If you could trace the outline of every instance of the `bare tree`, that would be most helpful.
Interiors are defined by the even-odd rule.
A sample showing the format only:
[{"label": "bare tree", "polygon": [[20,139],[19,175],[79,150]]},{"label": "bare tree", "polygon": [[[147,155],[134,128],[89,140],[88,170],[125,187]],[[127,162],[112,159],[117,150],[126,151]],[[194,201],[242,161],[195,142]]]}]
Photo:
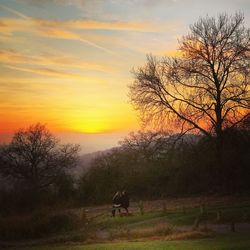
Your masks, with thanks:
[{"label": "bare tree", "polygon": [[79,149],[79,145],[60,145],[58,140],[48,131],[44,125],[38,124],[30,126],[28,129],[21,129],[17,132],[15,134],[10,144],[1,147],[0,158],[0,173],[5,176],[9,176],[15,179],[25,181],[33,190],[40,190],[45,188],[56,181],[57,177],[66,170],[75,166],[77,162],[77,156]]},{"label": "bare tree", "polygon": [[121,141],[119,143],[122,147],[122,149],[131,151],[136,153],[137,157],[141,156],[141,160],[146,162],[154,159],[155,158],[159,157],[159,154],[164,154],[173,143],[171,138],[170,137],[168,132],[146,131],[138,131],[137,133],[133,132],[132,132],[126,137]]},{"label": "bare tree", "polygon": [[215,135],[217,139],[217,144],[220,149],[222,142],[223,132],[226,127],[233,127],[249,116],[250,100],[249,94],[250,66],[250,30],[244,27],[244,18],[242,14],[236,13],[233,17],[226,14],[219,15],[218,18],[210,17],[200,18],[195,24],[190,26],[190,33],[182,38],[179,42],[179,49],[181,53],[181,57],[166,57],[159,59],[148,55],[146,65],[133,71],[135,80],[130,86],[130,93],[131,101],[135,108],[141,112],[142,121],[147,124],[153,122],[157,125],[161,125],[165,126],[167,122],[184,131],[196,130],[210,137]]}]

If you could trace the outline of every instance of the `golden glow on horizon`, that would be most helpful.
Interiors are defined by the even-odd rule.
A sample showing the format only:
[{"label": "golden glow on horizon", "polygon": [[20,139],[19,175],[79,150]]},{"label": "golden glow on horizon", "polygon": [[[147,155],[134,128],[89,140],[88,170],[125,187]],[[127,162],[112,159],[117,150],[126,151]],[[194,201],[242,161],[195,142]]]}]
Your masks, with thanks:
[{"label": "golden glow on horizon", "polygon": [[[38,111],[39,107],[34,107],[33,112],[27,113],[19,110],[19,115],[16,115],[17,112],[12,112],[5,116],[0,125],[0,129],[2,133],[10,133],[19,129],[20,128],[29,126],[31,124],[37,123],[43,121],[51,130],[59,132],[67,132],[94,133],[107,133],[137,129],[137,122],[134,117],[129,111],[129,107],[123,107],[123,115],[119,115],[116,110],[115,113],[111,114],[106,113],[101,110],[86,114],[86,110],[80,116],[78,111],[67,111],[63,114],[59,114],[57,110],[52,110],[49,112],[45,112],[42,110]],[[0,112],[1,116],[4,112]]]},{"label": "golden glow on horizon", "polygon": [[[121,90],[114,88],[113,93],[109,91],[110,83],[96,77],[81,80],[73,78],[69,76],[49,78],[47,74],[42,77],[40,76],[32,78],[18,78],[8,76],[0,80],[1,90],[0,95],[1,99],[0,108],[0,115],[1,119],[0,128],[1,133],[11,133],[21,127],[26,127],[31,124],[39,122],[47,124],[51,130],[64,132],[71,131],[83,133],[106,133],[118,131],[122,131],[137,128],[137,122],[136,117],[129,103],[127,103],[122,88]],[[119,97],[125,98],[123,102]]]}]

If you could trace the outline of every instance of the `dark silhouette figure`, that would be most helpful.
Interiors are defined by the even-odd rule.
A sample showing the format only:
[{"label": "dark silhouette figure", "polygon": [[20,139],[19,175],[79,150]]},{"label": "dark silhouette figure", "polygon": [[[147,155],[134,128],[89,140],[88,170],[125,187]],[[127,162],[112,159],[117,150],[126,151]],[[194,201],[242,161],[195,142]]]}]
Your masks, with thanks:
[{"label": "dark silhouette figure", "polygon": [[128,216],[129,211],[128,213],[129,201],[129,197],[126,191],[123,191],[121,197],[121,207],[125,209]]},{"label": "dark silhouette figure", "polygon": [[112,203],[113,203],[112,208],[112,216],[115,217],[116,210],[117,208],[120,215],[121,211],[120,209],[121,207],[121,202],[122,198],[121,200],[122,195],[120,191],[117,191],[115,195],[113,196]]},{"label": "dark silhouette figure", "polygon": [[126,211],[126,215],[130,214],[129,213],[128,209],[129,205],[129,197],[126,191],[123,191],[122,193],[119,191],[117,191],[115,195],[113,197],[112,201],[113,205],[112,206],[112,216],[115,217],[116,212],[117,208],[120,216],[121,214],[121,208],[124,208]]}]

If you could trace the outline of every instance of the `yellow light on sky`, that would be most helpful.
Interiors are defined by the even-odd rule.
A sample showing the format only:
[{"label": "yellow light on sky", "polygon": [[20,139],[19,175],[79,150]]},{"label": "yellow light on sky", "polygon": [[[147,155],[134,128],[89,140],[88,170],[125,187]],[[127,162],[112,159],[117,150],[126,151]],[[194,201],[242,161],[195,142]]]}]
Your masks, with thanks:
[{"label": "yellow light on sky", "polygon": [[[133,1],[111,0],[53,0],[49,1],[33,0],[0,0],[0,141],[4,140],[20,127],[25,127],[38,122],[47,124],[48,128],[69,141],[77,142],[81,144],[89,143],[91,149],[87,149],[85,144],[85,151],[101,149],[113,146],[124,135],[128,132],[140,128],[136,113],[130,105],[128,95],[128,86],[132,80],[131,69],[143,64],[147,53],[151,53],[155,55],[178,55],[177,49],[177,38],[186,33],[190,24],[197,20],[199,16],[209,14],[213,15],[219,12],[233,12],[240,9],[244,10],[250,7],[249,1],[242,1],[236,5],[233,0],[222,0],[214,10],[215,0],[207,1],[191,1],[169,0],[158,1],[138,0]],[[247,23],[250,17],[245,13]]]}]

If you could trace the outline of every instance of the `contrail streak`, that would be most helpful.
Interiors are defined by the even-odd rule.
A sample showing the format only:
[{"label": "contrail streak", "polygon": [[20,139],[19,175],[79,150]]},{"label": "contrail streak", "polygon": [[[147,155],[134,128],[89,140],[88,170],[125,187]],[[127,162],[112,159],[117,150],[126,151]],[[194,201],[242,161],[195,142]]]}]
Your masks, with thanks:
[{"label": "contrail streak", "polygon": [[26,19],[31,19],[31,18],[23,14],[22,13],[10,8],[5,6],[1,4],[0,3],[0,8],[1,8],[10,12],[11,13],[16,15],[22,18],[28,20]]},{"label": "contrail streak", "polygon": [[106,52],[107,53],[115,55],[117,55],[115,52],[104,47],[100,46],[97,44],[85,39],[81,38],[79,38],[79,42],[80,41],[87,44],[91,46],[99,49]]},{"label": "contrail streak", "polygon": [[[84,43],[89,45],[93,47],[103,51],[109,54],[115,55],[118,56],[116,55],[118,54],[113,51],[108,49],[93,42],[92,42],[89,40],[82,38],[79,37],[78,39],[71,39],[73,40],[77,40]],[[22,13],[11,8],[5,6],[1,4],[0,3],[0,8],[1,8],[8,11],[9,12],[18,16],[26,20],[30,20],[33,21],[33,18],[23,14],[24,13]],[[37,23],[36,24],[37,26]]]}]

